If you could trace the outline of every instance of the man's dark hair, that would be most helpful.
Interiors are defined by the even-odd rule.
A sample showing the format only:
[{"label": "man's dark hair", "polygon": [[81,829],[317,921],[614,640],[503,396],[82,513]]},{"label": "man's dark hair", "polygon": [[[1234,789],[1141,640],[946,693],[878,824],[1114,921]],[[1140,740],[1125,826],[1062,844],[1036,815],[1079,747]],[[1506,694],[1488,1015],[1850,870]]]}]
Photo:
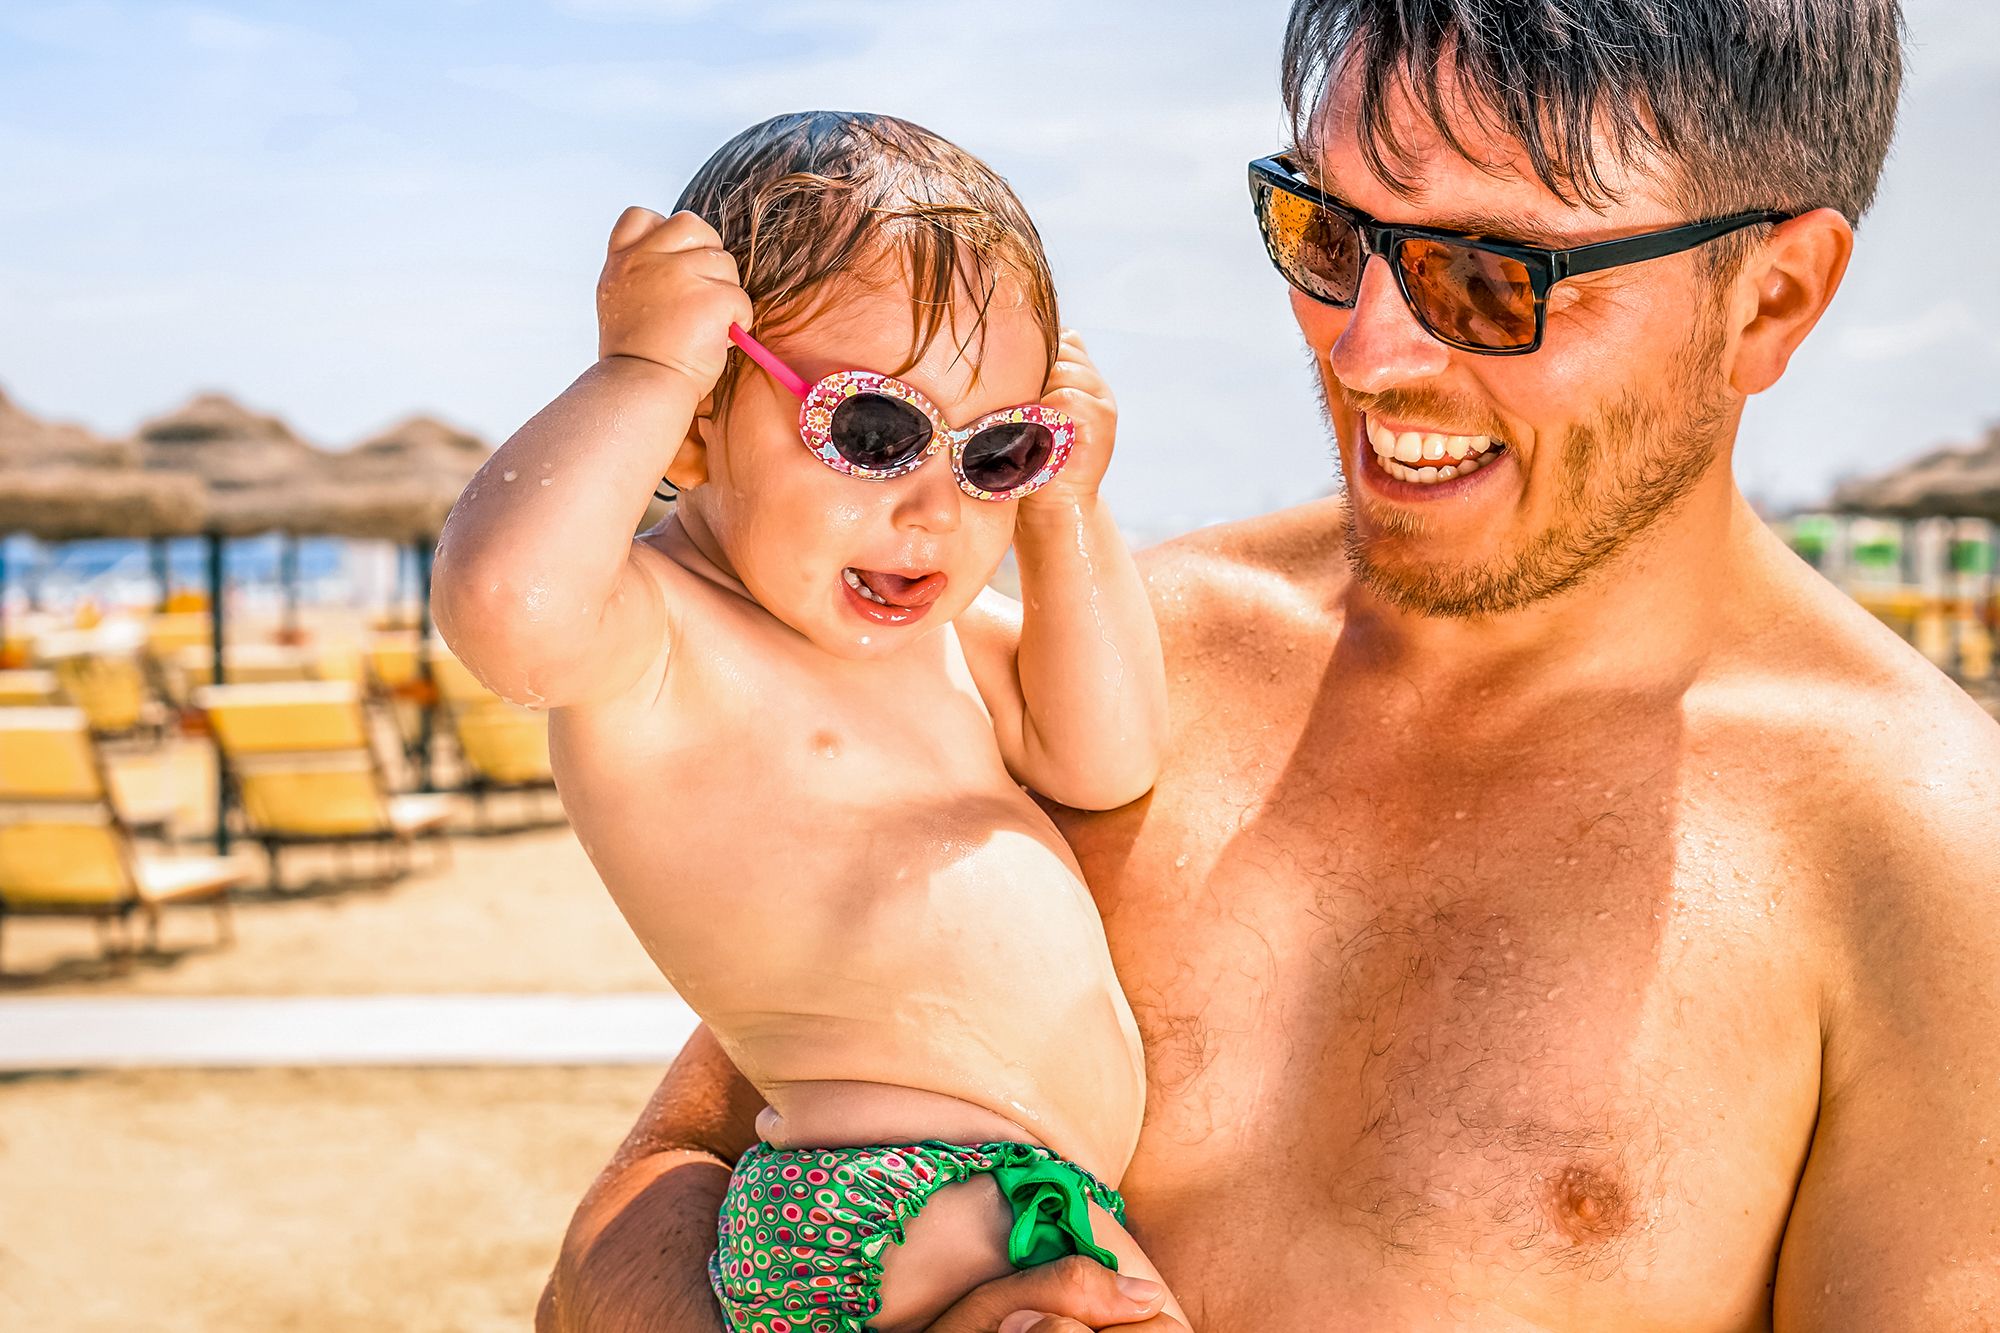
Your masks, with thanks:
[{"label": "man's dark hair", "polygon": [[1443,141],[1463,154],[1466,107],[1480,128],[1518,140],[1537,178],[1562,199],[1600,207],[1610,199],[1593,136],[1625,162],[1657,153],[1678,172],[1673,193],[1693,215],[1715,216],[1762,207],[1797,213],[1827,205],[1856,222],[1871,204],[1891,139],[1901,74],[1902,15],[1899,0],[1296,0],[1287,26],[1283,64],[1284,93],[1296,144],[1310,149],[1320,101],[1329,83],[1351,69],[1359,79],[1358,130],[1368,165],[1389,188],[1408,193],[1411,159],[1389,121],[1389,98],[1400,82]]}]

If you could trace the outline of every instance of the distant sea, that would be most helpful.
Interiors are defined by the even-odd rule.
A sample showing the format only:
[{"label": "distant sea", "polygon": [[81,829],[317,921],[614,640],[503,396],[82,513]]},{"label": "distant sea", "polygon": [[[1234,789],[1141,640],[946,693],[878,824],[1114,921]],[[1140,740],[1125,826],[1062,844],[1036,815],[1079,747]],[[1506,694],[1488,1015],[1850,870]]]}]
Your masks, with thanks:
[{"label": "distant sea", "polygon": [[[86,599],[104,607],[147,605],[156,595],[150,542],[107,538],[46,545],[18,535],[0,539],[5,555],[6,590],[9,607],[25,606],[32,588],[35,599],[52,609],[64,609]],[[367,594],[388,595],[393,581],[415,589],[414,557],[379,542],[353,542],[336,538],[308,537],[299,541],[298,578],[305,601],[354,601]],[[224,574],[237,593],[280,592],[282,539],[273,534],[229,540],[225,547]],[[168,570],[171,589],[206,591],[208,578],[206,543],[197,537],[168,541]]]}]

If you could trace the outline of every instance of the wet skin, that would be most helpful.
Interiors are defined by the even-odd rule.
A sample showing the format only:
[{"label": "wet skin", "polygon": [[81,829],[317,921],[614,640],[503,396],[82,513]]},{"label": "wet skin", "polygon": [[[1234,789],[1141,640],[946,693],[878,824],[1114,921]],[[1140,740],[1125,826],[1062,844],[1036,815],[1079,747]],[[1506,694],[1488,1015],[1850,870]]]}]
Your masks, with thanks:
[{"label": "wet skin", "polygon": [[[467,665],[512,699],[551,706],[551,758],[571,824],[648,953],[760,1091],[759,1134],[775,1147],[1010,1141],[1042,1144],[1115,1186],[1132,1154],[1143,1100],[1143,1058],[1094,905],[1065,843],[1021,782],[1115,807],[1151,786],[1164,733],[1165,691],[1145,589],[1096,490],[1112,449],[1112,400],[1073,334],[1052,341],[1006,271],[978,295],[964,290],[937,337],[913,350],[911,290],[895,263],[827,284],[811,314],[758,331],[809,382],[841,368],[896,373],[956,425],[1023,403],[1047,402],[1078,425],[1067,467],[1033,495],[1000,503],[967,494],[942,450],[895,479],[859,479],[826,466],[801,440],[799,400],[756,369],[717,389],[728,325],[751,317],[721,240],[699,217],[629,210],[614,230],[600,300],[601,360],[502,447],[454,510],[440,558],[438,624]],[[1009,1214],[989,1177],[940,1190],[884,1259],[883,1303],[873,1322],[887,1333],[919,1327],[972,1287],[1005,1273]],[[1093,1205],[1092,1229],[1129,1274],[1154,1272],[1127,1232]],[[663,470],[683,491],[673,515],[635,540],[628,535]],[[1028,607],[983,590],[1011,540]]]},{"label": "wet skin", "polygon": [[[1781,547],[1735,490],[1727,460],[1742,399],[1772,384],[1839,282],[1844,232],[1823,216],[1783,227],[1722,303],[1716,458],[1675,507],[1573,587],[1508,614],[1450,620],[1409,612],[1356,582],[1343,548],[1352,522],[1388,574],[1468,567],[1521,549],[1561,516],[1572,473],[1562,445],[1620,392],[1670,406],[1683,388],[1660,348],[1681,347],[1700,310],[1697,260],[1680,256],[1583,284],[1552,310],[1549,345],[1534,357],[1481,361],[1426,340],[1375,263],[1353,313],[1293,301],[1328,400],[1352,496],[1193,536],[1144,561],[1167,656],[1173,738],[1161,782],[1145,801],[1104,815],[1057,814],[1097,901],[1147,1052],[1146,1120],[1126,1182],[1137,1233],[1199,1330],[1977,1328],[2000,1300],[1999,1029],[2000,730],[1944,678]],[[638,1311],[669,1296],[620,1281],[618,1255],[716,1187],[692,1150],[727,1155],[744,1143],[755,1100],[699,1036],[578,1218],[543,1313],[549,1328],[585,1300]],[[1419,162],[1422,197],[1396,198],[1338,145],[1317,163],[1324,182],[1378,218],[1443,223],[1468,199],[1529,216],[1577,243],[1681,220],[1643,188],[1600,218],[1436,150]],[[1365,405],[1391,395],[1450,408],[1414,425],[1504,438],[1505,458],[1431,498],[1369,480]],[[939,1333],[996,1327],[970,1317],[940,1321]]]}]

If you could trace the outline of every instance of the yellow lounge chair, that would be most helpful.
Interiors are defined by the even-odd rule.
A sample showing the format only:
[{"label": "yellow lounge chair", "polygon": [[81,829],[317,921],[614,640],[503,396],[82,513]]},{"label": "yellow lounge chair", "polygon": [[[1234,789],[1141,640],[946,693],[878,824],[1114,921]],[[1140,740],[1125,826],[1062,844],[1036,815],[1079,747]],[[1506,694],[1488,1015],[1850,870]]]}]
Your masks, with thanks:
[{"label": "yellow lounge chair", "polygon": [[508,702],[482,685],[465,665],[448,652],[434,649],[430,656],[432,677],[463,761],[463,785],[474,797],[482,828],[486,817],[486,797],[493,792],[555,790],[549,751],[547,715]]},{"label": "yellow lounge chair", "polygon": [[165,715],[151,696],[140,660],[134,655],[119,653],[76,652],[56,657],[48,663],[66,699],[86,714],[91,731],[98,736],[129,735],[145,728],[157,736],[163,733]]},{"label": "yellow lounge chair", "polygon": [[0,709],[0,802],[28,802],[107,806],[126,830],[167,836],[179,804],[169,793],[135,794],[114,784],[81,710],[67,707],[16,707]]},{"label": "yellow lounge chair", "polygon": [[51,707],[62,704],[61,690],[54,674],[45,670],[15,669],[0,671],[0,707]]},{"label": "yellow lounge chair", "polygon": [[436,695],[431,683],[424,675],[417,634],[392,632],[375,635],[362,654],[369,697],[386,712],[394,727],[406,764],[418,766],[428,735]]},{"label": "yellow lounge chair", "polygon": [[233,938],[228,893],[246,877],[239,863],[217,858],[143,856],[135,850],[131,829],[112,806],[83,712],[69,708],[17,708],[0,711],[0,916],[81,915],[121,927],[123,948],[115,951],[108,930],[99,930],[105,954],[130,950],[129,921],[134,914],[145,915],[148,950],[158,950],[161,908],[170,905],[208,901],[217,911],[219,937],[224,943]]},{"label": "yellow lounge chair", "polygon": [[266,846],[272,888],[282,887],[279,856],[282,846],[377,841],[395,845],[407,871],[408,852],[418,837],[441,835],[450,815],[449,798],[441,795],[397,795],[391,793],[369,739],[359,692],[350,681],[207,686],[196,692],[195,703],[207,716],[249,836]]}]

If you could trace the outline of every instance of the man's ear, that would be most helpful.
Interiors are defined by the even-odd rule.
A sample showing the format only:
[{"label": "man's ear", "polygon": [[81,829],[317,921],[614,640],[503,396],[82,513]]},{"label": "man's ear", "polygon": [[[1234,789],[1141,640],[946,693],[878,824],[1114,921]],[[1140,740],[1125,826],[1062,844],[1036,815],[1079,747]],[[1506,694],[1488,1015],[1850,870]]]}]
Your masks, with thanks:
[{"label": "man's ear", "polygon": [[1735,354],[1729,368],[1729,383],[1745,396],[1768,390],[1782,376],[1792,355],[1824,313],[1840,283],[1852,253],[1853,231],[1843,214],[1833,208],[1819,208],[1777,225],[1760,249],[1745,262],[1737,280],[1736,313],[1740,322]]},{"label": "man's ear", "polygon": [[686,435],[666,470],[665,477],[679,491],[688,491],[706,483],[708,476],[708,449],[715,430],[713,396],[703,399],[690,422]]}]

